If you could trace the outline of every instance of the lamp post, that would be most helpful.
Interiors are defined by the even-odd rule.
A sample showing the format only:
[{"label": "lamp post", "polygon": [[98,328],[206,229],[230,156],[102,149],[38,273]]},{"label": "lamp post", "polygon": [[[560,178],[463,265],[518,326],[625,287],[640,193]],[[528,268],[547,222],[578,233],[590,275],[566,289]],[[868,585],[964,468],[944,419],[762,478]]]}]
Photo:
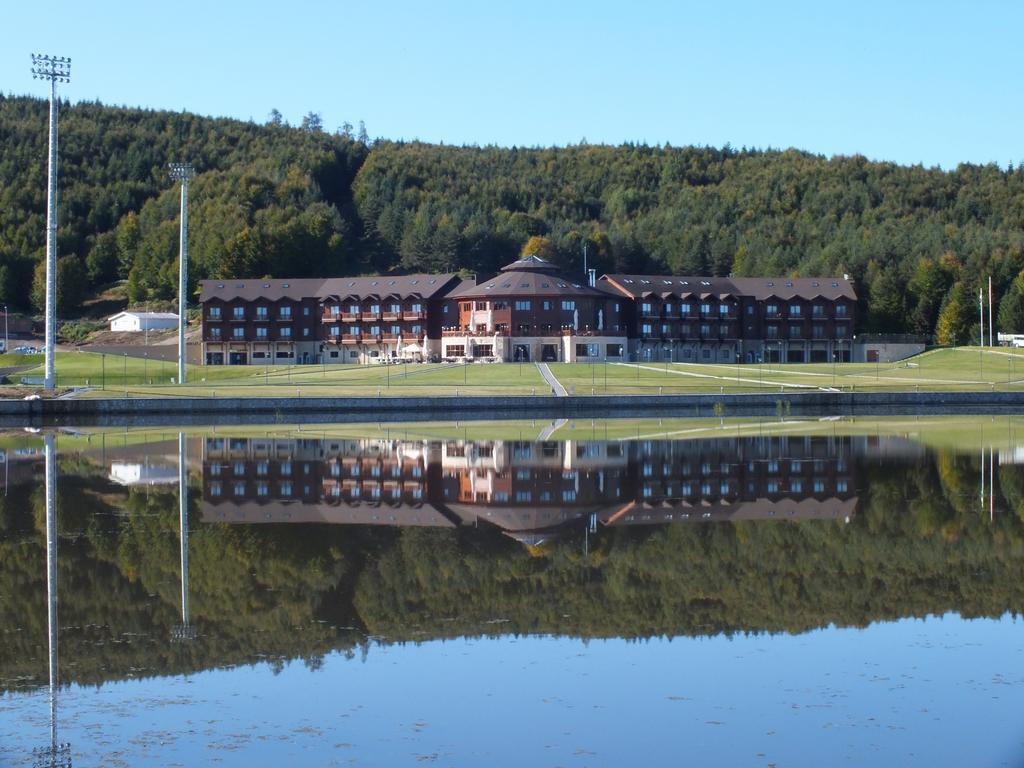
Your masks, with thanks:
[{"label": "lamp post", "polygon": [[57,189],[57,146],[58,142],[57,123],[58,113],[57,82],[70,83],[71,58],[31,54],[32,64],[31,71],[34,79],[50,81],[48,176],[46,246],[45,325],[45,352],[44,389],[50,393],[55,389],[54,350],[56,335],[56,241],[57,219],[56,215]]},{"label": "lamp post", "polygon": [[190,163],[169,163],[169,172],[172,179],[181,182],[181,188],[179,254],[179,297],[178,308],[179,312],[178,335],[178,385],[184,384],[186,375],[185,332],[187,301],[187,198],[188,182],[194,175],[194,169]]},{"label": "lamp post", "polygon": [[9,353],[8,319],[8,307],[5,303],[4,308],[4,354]]}]

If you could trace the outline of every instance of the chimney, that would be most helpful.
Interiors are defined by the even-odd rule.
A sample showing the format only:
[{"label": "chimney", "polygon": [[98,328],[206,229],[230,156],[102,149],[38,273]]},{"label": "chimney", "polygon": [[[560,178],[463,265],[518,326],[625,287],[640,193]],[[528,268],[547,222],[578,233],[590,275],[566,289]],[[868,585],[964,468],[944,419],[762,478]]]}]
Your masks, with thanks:
[{"label": "chimney", "polygon": [[588,285],[591,287],[596,287],[596,269],[588,269]]}]

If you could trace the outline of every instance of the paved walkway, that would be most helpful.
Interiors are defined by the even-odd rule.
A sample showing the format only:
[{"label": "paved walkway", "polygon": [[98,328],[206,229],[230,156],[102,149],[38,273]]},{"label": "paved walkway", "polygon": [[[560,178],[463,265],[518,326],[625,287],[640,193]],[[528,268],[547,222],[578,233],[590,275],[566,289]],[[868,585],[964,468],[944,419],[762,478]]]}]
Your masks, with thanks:
[{"label": "paved walkway", "polygon": [[550,439],[554,432],[569,422],[567,419],[558,419],[543,429],[542,429],[537,438],[537,441],[545,441]]},{"label": "paved walkway", "polygon": [[553,396],[564,397],[568,396],[566,389],[560,383],[551,371],[549,367],[546,363],[537,362],[536,365],[542,376],[551,388]]}]

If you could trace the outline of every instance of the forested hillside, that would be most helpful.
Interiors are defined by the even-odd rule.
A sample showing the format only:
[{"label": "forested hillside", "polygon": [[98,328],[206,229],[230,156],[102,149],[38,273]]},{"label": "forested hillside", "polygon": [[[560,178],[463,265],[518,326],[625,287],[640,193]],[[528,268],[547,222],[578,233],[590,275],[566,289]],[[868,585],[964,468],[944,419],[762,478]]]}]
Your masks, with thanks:
[{"label": "forested hillside", "polygon": [[[191,188],[191,277],[337,275],[389,270],[494,269],[528,248],[579,270],[585,245],[591,266],[605,270],[752,275],[850,273],[865,303],[861,330],[936,334],[940,342],[966,341],[975,334],[978,284],[993,275],[1002,328],[1024,333],[1024,169],[965,165],[951,171],[873,162],[857,156],[828,159],[796,151],[585,145],[545,149],[459,147],[378,141],[371,147],[346,132],[327,133],[313,116],[299,128],[83,103],[64,107],[61,116],[61,178],[60,235],[62,312],[70,315],[84,296],[117,279],[127,280],[132,302],[175,296],[178,192],[165,173],[168,160],[190,159],[199,173]],[[0,96],[0,300],[28,308],[34,269],[43,256],[45,212],[46,108],[44,100]]]}]

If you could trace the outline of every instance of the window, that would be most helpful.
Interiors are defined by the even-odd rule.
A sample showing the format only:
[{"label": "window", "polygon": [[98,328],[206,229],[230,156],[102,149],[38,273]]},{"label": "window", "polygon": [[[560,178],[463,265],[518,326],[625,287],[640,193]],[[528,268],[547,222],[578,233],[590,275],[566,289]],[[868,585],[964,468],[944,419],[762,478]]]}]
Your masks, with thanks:
[{"label": "window", "polygon": [[256,474],[262,476],[267,475],[269,471],[269,463],[266,461],[261,461],[256,463]]},{"label": "window", "polygon": [[574,300],[562,300],[561,305],[562,310],[571,311],[576,309],[576,305]]},{"label": "window", "polygon": [[711,334],[711,326],[707,324],[702,324],[700,327],[700,332],[703,337],[709,337]]},{"label": "window", "polygon": [[844,304],[837,304],[835,307],[835,313],[837,317],[845,317],[847,314],[847,306]]},{"label": "window", "polygon": [[518,311],[527,311],[531,309],[531,300],[516,300],[514,303],[514,308]]},{"label": "window", "polygon": [[280,494],[282,497],[291,496],[293,491],[293,486],[291,482],[285,481],[280,484]]},{"label": "window", "polygon": [[245,474],[245,463],[241,461],[236,461],[233,466],[233,472],[236,476],[240,476]]},{"label": "window", "polygon": [[210,484],[209,488],[209,492],[211,496],[220,496],[222,491],[221,483],[215,482]]},{"label": "window", "polygon": [[789,327],[789,339],[798,339],[802,338],[802,327],[798,324],[791,324]]},{"label": "window", "polygon": [[766,313],[769,315],[774,315],[778,314],[778,305],[774,303],[768,303],[766,306]]},{"label": "window", "polygon": [[674,306],[670,303],[665,303],[663,306],[663,313],[666,315],[670,315],[672,312],[672,306]]},{"label": "window", "polygon": [[237,327],[233,329],[233,335],[232,333],[234,339],[239,340],[244,339],[244,328]]},{"label": "window", "polygon": [[360,308],[358,304],[351,304],[348,308],[348,314],[357,314],[360,312]]},{"label": "window", "polygon": [[824,316],[824,308],[821,304],[816,304],[812,306],[812,317],[820,317]]},{"label": "window", "polygon": [[766,328],[766,338],[771,339],[778,339],[778,330],[779,330],[777,325],[767,325]]},{"label": "window", "polygon": [[653,331],[652,330],[652,325],[649,323],[644,323],[641,327],[641,333],[644,335],[651,335]]},{"label": "window", "polygon": [[564,490],[562,493],[562,502],[574,502],[576,499],[576,490]]},{"label": "window", "polygon": [[372,325],[369,330],[370,335],[376,336],[381,334],[381,327],[377,325]]},{"label": "window", "polygon": [[221,328],[217,327],[212,327],[214,328],[210,328],[210,338],[214,340],[221,340]]},{"label": "window", "polygon": [[268,308],[265,306],[256,306],[256,320],[266,320],[268,316]]},{"label": "window", "polygon": [[705,361],[711,359],[711,350],[706,348],[702,349],[702,357]]},{"label": "window", "polygon": [[522,503],[529,503],[532,499],[532,493],[529,491],[517,491],[515,495],[515,501]]},{"label": "window", "polygon": [[311,314],[311,310],[309,306],[305,306],[304,308],[303,306],[303,316],[308,318]]},{"label": "window", "polygon": [[218,306],[213,306],[209,308],[208,317],[211,319],[217,320],[221,319],[221,308]]},{"label": "window", "polygon": [[335,337],[339,337],[341,329],[337,326],[332,326],[329,330],[330,336]]},{"label": "window", "polygon": [[700,311],[704,314],[708,314],[712,312],[710,303],[702,303],[700,306]]},{"label": "window", "polygon": [[479,311],[483,311],[488,309],[486,302],[481,301],[477,301],[475,304],[475,309]]},{"label": "window", "polygon": [[233,307],[233,319],[238,320],[244,319],[245,315],[244,307],[240,306]]},{"label": "window", "polygon": [[268,335],[268,331],[267,327],[263,326],[256,327],[256,335],[257,339],[266,339]]},{"label": "window", "polygon": [[304,338],[309,337],[310,333],[310,329],[308,327],[304,327],[302,330],[302,334]]},{"label": "window", "polygon": [[662,324],[661,327],[661,335],[663,336],[667,336],[669,335],[670,327],[668,324]]},{"label": "window", "polygon": [[544,300],[540,303],[542,303],[542,309],[546,311],[551,310],[551,301],[549,300]]},{"label": "window", "polygon": [[824,481],[817,479],[813,481],[813,492],[817,494],[824,493],[825,489]]},{"label": "window", "polygon": [[391,325],[390,328],[390,334],[394,336],[400,335],[401,331],[401,327],[397,325]]},{"label": "window", "polygon": [[257,495],[261,497],[267,496],[269,492],[269,486],[266,482],[257,483]]},{"label": "window", "polygon": [[579,357],[589,357],[589,350],[587,344],[575,344],[576,351],[576,355],[579,359]]},{"label": "window", "polygon": [[691,305],[686,303],[680,305],[680,313],[683,315],[689,315],[691,311]]},{"label": "window", "polygon": [[621,357],[623,353],[623,345],[619,344],[606,344],[606,357]]},{"label": "window", "polygon": [[444,314],[448,314],[449,310],[449,305],[445,304],[442,308],[442,313]]},{"label": "window", "polygon": [[641,303],[641,309],[642,313],[647,315],[652,314],[652,304],[648,302]]},{"label": "window", "polygon": [[790,491],[793,493],[802,493],[802,481],[798,479],[790,480]]},{"label": "window", "polygon": [[393,303],[389,305],[389,312],[393,314],[399,314],[401,309],[400,304]]},{"label": "window", "polygon": [[797,304],[791,304],[789,307],[790,316],[799,317],[802,311],[801,305]]},{"label": "window", "polygon": [[838,493],[846,493],[848,490],[848,485],[846,480],[838,480],[836,488]]},{"label": "window", "polygon": [[414,313],[418,313],[422,312],[422,304],[418,303],[412,303],[410,306],[410,311]]},{"label": "window", "polygon": [[413,324],[410,329],[412,334],[417,336],[422,334],[423,330],[422,326],[418,324]]},{"label": "window", "polygon": [[465,349],[464,345],[448,345],[445,349],[445,357],[465,357]]},{"label": "window", "polygon": [[280,329],[280,337],[286,339],[291,338],[292,334],[291,331],[293,330],[289,327],[284,327]]},{"label": "window", "polygon": [[848,333],[848,329],[846,324],[836,324],[835,329],[836,334],[836,338],[846,338]]},{"label": "window", "polygon": [[292,306],[283,306],[279,308],[279,318],[283,320],[290,320],[292,317]]},{"label": "window", "polygon": [[234,496],[242,496],[245,494],[246,486],[245,482],[239,482],[234,484]]}]

